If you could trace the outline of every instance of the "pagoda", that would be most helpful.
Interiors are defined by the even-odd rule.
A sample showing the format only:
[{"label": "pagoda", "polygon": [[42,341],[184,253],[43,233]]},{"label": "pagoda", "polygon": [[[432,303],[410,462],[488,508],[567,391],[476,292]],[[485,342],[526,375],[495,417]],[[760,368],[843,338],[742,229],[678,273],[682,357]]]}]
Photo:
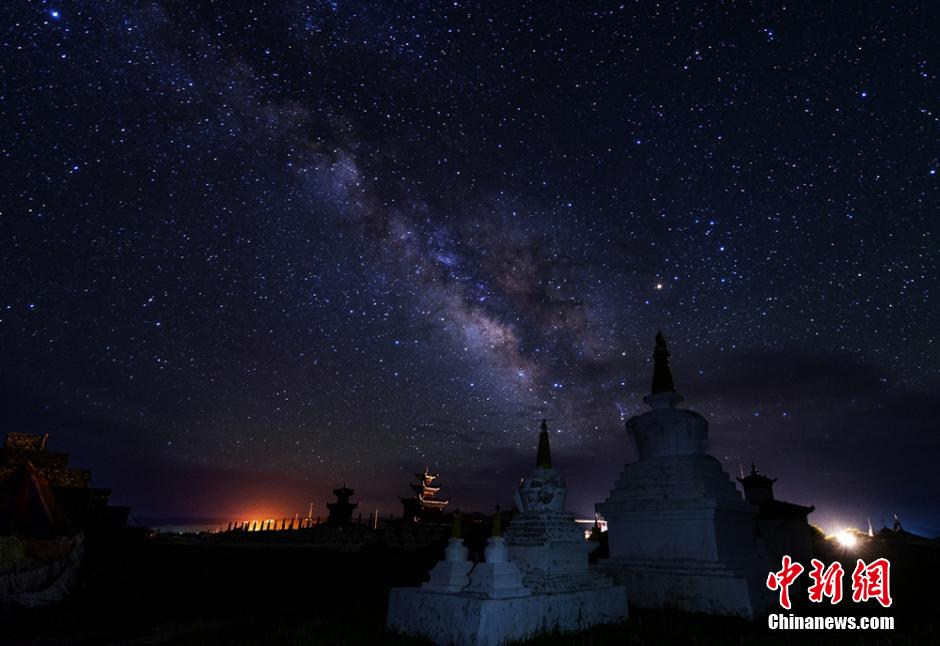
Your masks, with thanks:
[{"label": "pagoda", "polygon": [[450,499],[436,497],[440,487],[432,486],[434,481],[439,477],[437,473],[430,473],[427,466],[423,473],[415,473],[417,481],[409,485],[415,493],[414,497],[408,498],[402,498],[404,519],[411,522],[424,522],[441,520],[444,510]]},{"label": "pagoda", "polygon": [[326,505],[329,511],[329,515],[327,521],[328,525],[341,526],[351,524],[353,511],[358,507],[358,503],[350,503],[350,497],[355,494],[354,490],[347,487],[345,483],[341,488],[333,490],[333,494],[337,499],[337,501]]}]

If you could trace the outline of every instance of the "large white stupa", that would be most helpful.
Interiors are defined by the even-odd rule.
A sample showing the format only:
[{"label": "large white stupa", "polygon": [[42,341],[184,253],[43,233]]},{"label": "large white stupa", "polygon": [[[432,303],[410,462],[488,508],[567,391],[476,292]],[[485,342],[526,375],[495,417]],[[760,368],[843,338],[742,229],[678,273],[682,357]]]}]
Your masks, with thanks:
[{"label": "large white stupa", "polygon": [[635,446],[639,461],[627,464],[606,501],[595,506],[607,521],[610,558],[602,560],[597,567],[626,587],[632,607],[672,607],[695,612],[752,616],[769,607],[773,599],[765,586],[769,560],[758,537],[755,508],[744,500],[719,461],[705,452],[709,422],[695,411],[676,408],[683,398],[674,387],[664,337],[658,332],[656,339],[652,393],[643,399],[652,409],[627,421],[627,432]]}]

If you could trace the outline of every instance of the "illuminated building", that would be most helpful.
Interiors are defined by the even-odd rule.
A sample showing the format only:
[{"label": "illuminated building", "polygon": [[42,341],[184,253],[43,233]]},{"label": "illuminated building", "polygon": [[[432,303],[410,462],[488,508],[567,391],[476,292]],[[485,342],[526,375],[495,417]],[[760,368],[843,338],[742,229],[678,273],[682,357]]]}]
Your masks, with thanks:
[{"label": "illuminated building", "polygon": [[431,484],[438,478],[438,474],[429,472],[427,466],[423,473],[415,474],[417,482],[410,485],[415,493],[414,497],[408,498],[402,498],[404,519],[411,522],[441,521],[444,510],[450,499],[436,497],[440,487],[435,487]]}]

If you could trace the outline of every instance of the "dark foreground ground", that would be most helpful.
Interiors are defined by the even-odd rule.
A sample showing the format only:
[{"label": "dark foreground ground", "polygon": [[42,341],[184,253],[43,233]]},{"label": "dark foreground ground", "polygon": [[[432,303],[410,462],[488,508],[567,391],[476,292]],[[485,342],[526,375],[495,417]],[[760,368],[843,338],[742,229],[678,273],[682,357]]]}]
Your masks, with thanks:
[{"label": "dark foreground ground", "polygon": [[[387,634],[384,629],[388,590],[395,585],[417,585],[440,555],[433,549],[411,554],[374,549],[358,555],[317,553],[301,548],[228,547],[166,540],[142,539],[92,548],[86,560],[84,588],[57,606],[36,610],[0,610],[0,644],[422,644],[418,640]],[[663,611],[633,611],[628,624],[602,627],[579,635],[546,636],[530,641],[534,644],[630,645],[703,644],[857,644],[904,645],[940,643],[940,597],[933,587],[938,571],[937,550],[908,549],[894,555],[892,580],[896,603],[891,609],[863,608],[847,599],[827,612],[834,615],[850,614],[893,615],[896,619],[895,631],[769,631],[764,620],[750,622]],[[794,614],[808,614],[828,608],[795,608]]]}]

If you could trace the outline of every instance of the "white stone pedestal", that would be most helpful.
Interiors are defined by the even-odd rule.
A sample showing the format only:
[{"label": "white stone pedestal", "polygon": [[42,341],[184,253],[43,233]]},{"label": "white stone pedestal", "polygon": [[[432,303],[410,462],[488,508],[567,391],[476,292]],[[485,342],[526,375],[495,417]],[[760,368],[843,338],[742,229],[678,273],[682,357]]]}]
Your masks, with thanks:
[{"label": "white stone pedestal", "polygon": [[414,588],[393,588],[390,593],[388,619],[388,628],[393,631],[429,638],[436,644],[462,646],[496,646],[542,633],[555,631],[566,632],[585,630],[597,624],[621,622],[628,618],[626,592],[619,585],[555,594],[542,594],[506,599],[479,598],[468,594],[441,594]]},{"label": "white stone pedestal", "polygon": [[693,411],[671,408],[676,402],[676,393],[665,393],[646,398],[654,409],[627,422],[641,461],[626,465],[607,500],[595,506],[607,521],[610,558],[599,562],[598,569],[626,587],[630,602],[637,607],[673,607],[688,611],[745,616],[753,616],[769,608],[773,599],[765,584],[769,563],[762,543],[756,537],[756,515],[753,507],[744,500],[719,461],[702,450],[707,436],[707,421]]},{"label": "white stone pedestal", "polygon": [[430,572],[430,580],[422,584],[421,589],[428,591],[447,593],[454,593],[459,592],[469,585],[469,576],[474,564],[468,560],[468,549],[461,538],[451,538],[445,552],[445,559],[439,562]]},{"label": "white stone pedestal", "polygon": [[471,572],[469,585],[465,588],[465,592],[476,596],[494,599],[504,599],[528,596],[532,593],[528,588],[524,586],[522,574],[517,565],[508,559],[508,550],[502,537],[496,536],[488,539],[488,544],[485,550],[485,562],[477,564]]},{"label": "white stone pedestal", "polygon": [[673,608],[688,612],[699,612],[709,614],[751,617],[768,607],[768,596],[754,576],[753,563],[745,563],[738,567],[702,561],[641,561],[626,559],[607,559],[598,564],[597,568],[611,577],[628,591],[631,605],[641,608]]}]

